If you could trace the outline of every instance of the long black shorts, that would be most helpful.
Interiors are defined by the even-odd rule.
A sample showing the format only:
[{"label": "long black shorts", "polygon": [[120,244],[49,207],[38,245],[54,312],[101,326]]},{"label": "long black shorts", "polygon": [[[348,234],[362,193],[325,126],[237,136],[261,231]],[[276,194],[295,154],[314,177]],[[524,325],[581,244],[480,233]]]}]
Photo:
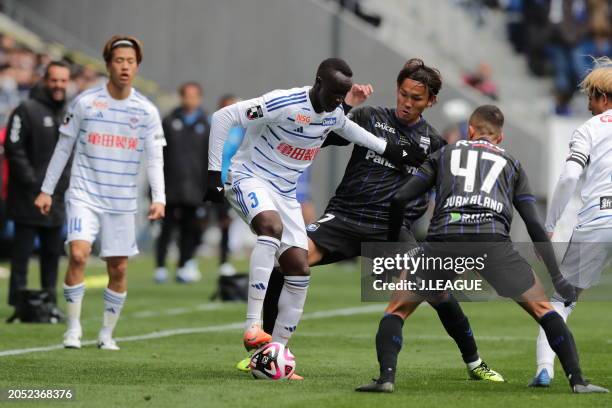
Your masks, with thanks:
[{"label": "long black shorts", "polygon": [[[478,272],[496,291],[499,296],[516,299],[535,284],[534,273],[529,263],[514,249],[513,244],[509,238],[498,234],[450,234],[444,235],[428,236],[423,247],[425,256],[452,257],[485,257],[484,268]],[[416,272],[423,279],[433,279],[454,280],[458,275],[453,271],[438,271]]]},{"label": "long black shorts", "polygon": [[[344,260],[353,258],[361,255],[361,251],[362,243],[371,242],[387,242],[388,229],[375,229],[342,220],[330,213],[326,213],[315,222],[307,226],[307,235],[323,253],[322,259],[316,265],[323,265],[338,262]],[[411,231],[404,227],[401,231],[399,241],[417,245],[416,241]]]}]

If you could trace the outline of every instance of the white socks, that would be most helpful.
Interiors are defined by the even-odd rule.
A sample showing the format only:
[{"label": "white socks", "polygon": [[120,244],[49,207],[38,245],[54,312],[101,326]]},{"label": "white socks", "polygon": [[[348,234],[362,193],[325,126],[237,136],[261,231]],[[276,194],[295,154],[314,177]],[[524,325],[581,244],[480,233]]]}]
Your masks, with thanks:
[{"label": "white socks", "polygon": [[[537,365],[536,376],[544,369],[546,369],[551,379],[554,377],[554,362],[556,355],[549,345],[546,335],[543,329],[540,327],[536,345],[536,363]],[[569,306],[565,307],[563,302],[561,296],[556,293],[551,297],[551,303],[556,312],[566,321],[569,316],[576,306],[575,302],[571,303]]]},{"label": "white socks", "polygon": [[261,324],[261,319],[264,300],[269,280],[275,261],[275,255],[280,246],[280,241],[272,237],[262,235],[257,237],[257,242],[252,252],[250,259],[248,298],[245,331],[254,323]]},{"label": "white socks", "polygon": [[302,315],[304,305],[310,280],[310,276],[284,276],[285,280],[278,304],[278,316],[276,320],[272,337],[272,342],[279,342],[286,345],[297,326]]},{"label": "white socks", "polygon": [[108,339],[112,339],[112,333],[116,325],[118,320],[128,292],[120,293],[116,292],[108,288],[105,288],[104,293],[104,303],[103,326],[99,334],[99,338]]},{"label": "white socks", "polygon": [[472,370],[479,366],[482,362],[481,358],[478,358],[476,361],[468,363],[466,365],[469,370]]},{"label": "white socks", "polygon": [[67,321],[67,327],[69,331],[77,331],[81,332],[81,327],[80,320],[82,301],[85,290],[85,284],[81,283],[73,286],[69,286],[64,283],[63,286],[65,299],[67,303],[66,309]]}]

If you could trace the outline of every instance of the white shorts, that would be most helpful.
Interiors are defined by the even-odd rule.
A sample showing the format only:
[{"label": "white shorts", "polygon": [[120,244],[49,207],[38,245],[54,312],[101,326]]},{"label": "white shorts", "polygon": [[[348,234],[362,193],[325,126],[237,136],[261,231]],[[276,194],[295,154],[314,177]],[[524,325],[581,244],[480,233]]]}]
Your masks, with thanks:
[{"label": "white shorts", "polygon": [[582,289],[587,289],[599,283],[602,274],[609,266],[612,260],[612,228],[604,228],[585,231],[581,230],[574,230],[569,244],[567,248],[561,264],[560,269],[564,277],[573,285]]},{"label": "white shorts", "polygon": [[279,213],[283,227],[281,242],[280,254],[290,247],[297,247],[308,250],[308,240],[300,204],[295,198],[291,198],[278,194],[266,182],[255,177],[241,179],[230,184],[226,182],[225,189],[225,195],[232,206],[243,220],[250,226],[253,218],[263,211],[275,211]]},{"label": "white shorts", "polygon": [[86,206],[72,202],[69,199],[66,204],[67,226],[67,242],[78,240],[83,240],[92,243],[98,238],[100,241],[101,247],[100,258],[131,256],[138,254],[135,230],[135,214],[131,213],[123,214],[98,212]]}]

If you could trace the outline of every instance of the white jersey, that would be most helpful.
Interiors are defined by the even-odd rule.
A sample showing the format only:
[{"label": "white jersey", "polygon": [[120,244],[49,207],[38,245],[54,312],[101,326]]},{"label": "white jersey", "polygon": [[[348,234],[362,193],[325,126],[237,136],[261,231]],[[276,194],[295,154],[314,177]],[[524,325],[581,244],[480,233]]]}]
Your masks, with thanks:
[{"label": "white jersey", "polygon": [[570,141],[570,155],[567,161],[575,161],[583,167],[585,172],[581,192],[583,206],[578,213],[578,222],[577,229],[595,229],[609,224],[612,220],[612,110],[608,110],[602,114],[594,116],[575,131]]},{"label": "white jersey", "polygon": [[143,153],[165,145],[165,141],[158,110],[150,101],[133,89],[129,97],[123,100],[117,100],[111,97],[105,85],[81,93],[70,106],[59,132],[77,140],[71,172],[70,185],[65,199],[84,205],[99,211],[114,213],[133,213],[137,211],[137,201],[138,195],[137,178]]},{"label": "white jersey", "polygon": [[[334,131],[350,140],[369,147],[381,154],[385,149],[386,143],[365,131],[346,117],[341,106],[330,112],[316,113],[309,97],[310,86],[284,90],[276,90],[254,99],[239,102],[227,108],[239,121],[239,125],[246,128],[245,138],[232,160],[228,182],[231,184],[242,178],[255,176],[263,180],[277,193],[291,198],[295,198],[297,179],[317,156],[324,141],[329,132]],[[213,124],[211,132],[211,145],[209,153],[209,170],[221,171],[220,153],[223,139],[216,133],[224,131],[218,123],[222,118],[216,113],[213,117]],[[231,123],[225,123],[228,130]]]}]

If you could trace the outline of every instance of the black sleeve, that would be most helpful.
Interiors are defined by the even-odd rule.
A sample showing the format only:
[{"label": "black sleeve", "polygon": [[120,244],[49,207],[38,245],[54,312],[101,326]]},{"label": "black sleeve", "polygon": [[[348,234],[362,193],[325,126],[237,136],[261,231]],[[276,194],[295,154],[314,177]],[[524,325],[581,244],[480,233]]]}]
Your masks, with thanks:
[{"label": "black sleeve", "polygon": [[31,129],[26,110],[23,104],[15,109],[9,120],[5,145],[6,156],[10,166],[10,175],[22,183],[30,185],[36,184],[37,180],[35,171],[28,157],[26,149],[27,143],[31,136]]},{"label": "black sleeve", "polygon": [[[323,144],[322,143],[322,148],[329,146],[345,146],[350,144],[350,142],[334,132],[330,132],[327,136]],[[356,115],[359,116],[360,110],[358,109],[349,115],[349,113],[353,107],[343,102],[342,107],[343,105],[344,112],[350,120],[356,121]]]},{"label": "black sleeve", "polygon": [[553,278],[560,275],[560,273],[552,245],[538,214],[535,198],[529,189],[529,185],[527,177],[523,169],[519,168],[517,175],[518,178],[515,185],[515,193],[513,203],[518,212],[525,223],[529,235],[546,266],[549,274]]},{"label": "black sleeve", "polygon": [[391,201],[389,218],[388,241],[395,242],[399,239],[399,234],[404,222],[404,218],[405,208],[408,203],[430,191],[434,185],[436,180],[436,174],[435,169],[437,168],[435,158],[432,157],[426,161],[418,171],[416,175],[410,178],[407,183],[402,186],[394,196]]}]

